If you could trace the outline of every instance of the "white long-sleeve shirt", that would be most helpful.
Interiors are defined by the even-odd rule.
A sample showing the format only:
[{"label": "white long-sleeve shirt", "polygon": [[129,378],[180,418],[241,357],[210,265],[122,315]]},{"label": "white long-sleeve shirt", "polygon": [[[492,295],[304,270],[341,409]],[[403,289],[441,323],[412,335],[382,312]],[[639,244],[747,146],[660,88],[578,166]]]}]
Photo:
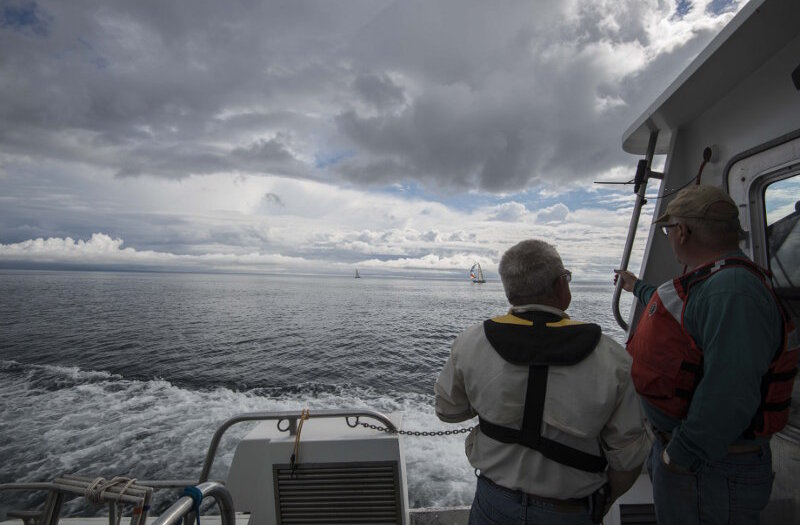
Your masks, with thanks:
[{"label": "white long-sleeve shirt", "polygon": [[[594,351],[574,366],[549,366],[542,435],[588,453],[606,456],[610,470],[624,471],[640,467],[650,449],[651,442],[644,427],[641,408],[630,377],[630,357],[618,343],[603,334]],[[521,428],[530,367],[508,363],[495,351],[485,336],[482,322],[465,330],[453,343],[451,354],[443,368],[435,385],[437,417],[446,422],[460,422],[478,415],[493,423],[512,428]],[[470,464],[498,485],[540,496],[564,499],[586,497],[605,483],[606,473],[591,473],[560,464],[525,446],[500,442],[488,437],[476,428],[466,438],[465,449]],[[568,318],[563,311],[543,305],[527,305],[513,308],[510,312],[542,311]]]}]

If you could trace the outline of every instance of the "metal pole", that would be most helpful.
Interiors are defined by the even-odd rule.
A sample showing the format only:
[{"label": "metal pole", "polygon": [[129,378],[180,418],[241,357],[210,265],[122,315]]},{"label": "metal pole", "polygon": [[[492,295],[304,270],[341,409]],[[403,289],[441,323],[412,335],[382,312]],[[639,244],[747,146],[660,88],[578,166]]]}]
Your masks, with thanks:
[{"label": "metal pole", "polygon": [[116,504],[113,502],[109,501],[108,504],[109,509],[108,520],[109,525],[115,525],[116,523],[116,512],[117,514]]},{"label": "metal pole", "polygon": [[[646,152],[646,163],[644,177],[638,189],[635,206],[632,214],[624,250],[620,267],[621,270],[627,270],[642,208],[646,201],[645,196],[651,165],[655,150],[658,134],[658,129],[650,132],[649,140]],[[616,284],[612,301],[612,306],[614,317],[619,326],[627,332],[629,327],[620,313],[619,305],[622,288],[622,279],[618,279]]]},{"label": "metal pole", "polygon": [[59,517],[64,500],[64,494],[57,490],[51,490],[46,498],[42,513],[39,520],[39,525],[58,525]]}]

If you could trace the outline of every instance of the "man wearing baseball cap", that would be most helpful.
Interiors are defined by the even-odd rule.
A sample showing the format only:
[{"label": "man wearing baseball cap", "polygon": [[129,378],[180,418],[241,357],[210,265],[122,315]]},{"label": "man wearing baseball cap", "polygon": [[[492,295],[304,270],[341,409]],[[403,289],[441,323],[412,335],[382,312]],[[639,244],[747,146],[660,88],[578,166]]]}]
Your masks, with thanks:
[{"label": "man wearing baseball cap", "polygon": [[633,357],[631,375],[656,438],[647,465],[653,486],[658,524],[759,523],[759,514],[769,500],[773,478],[769,437],[786,423],[797,354],[787,350],[787,332],[792,328],[770,286],[769,272],[755,265],[737,246],[742,233],[736,203],[722,190],[712,186],[695,185],[681,190],[655,222],[667,239],[677,260],[687,268],[685,274],[656,288],[639,280],[631,272],[616,270],[623,286],[646,306],[626,349]]}]

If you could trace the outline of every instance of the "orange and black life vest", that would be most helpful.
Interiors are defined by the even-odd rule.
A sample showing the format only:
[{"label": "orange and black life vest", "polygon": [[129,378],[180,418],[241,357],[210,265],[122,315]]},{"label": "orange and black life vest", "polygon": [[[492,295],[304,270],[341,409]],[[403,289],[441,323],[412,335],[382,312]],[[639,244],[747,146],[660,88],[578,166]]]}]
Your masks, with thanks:
[{"label": "orange and black life vest", "polygon": [[484,333],[495,351],[505,360],[510,363],[529,367],[529,372],[522,424],[520,429],[502,426],[487,420],[479,415],[479,430],[492,439],[505,443],[522,445],[537,451],[552,461],[588,472],[603,472],[608,464],[605,457],[587,453],[542,436],[541,432],[549,366],[568,366],[576,364],[590,355],[600,340],[601,330],[598,325],[572,321],[553,314],[539,311],[505,315],[484,322]]},{"label": "orange and black life vest", "polygon": [[768,436],[782,429],[788,421],[793,382],[797,370],[799,347],[794,326],[771,287],[769,271],[744,258],[732,257],[707,264],[662,285],[654,292],[641,317],[635,332],[626,346],[633,359],[631,374],[637,392],[649,403],[673,418],[682,419],[686,417],[692,397],[703,376],[703,352],[685,328],[684,313],[691,288],[725,268],[742,267],[756,275],[770,292],[783,318],[783,332],[781,345],[776,350],[767,372],[762,378],[760,406],[745,434],[745,437]]}]

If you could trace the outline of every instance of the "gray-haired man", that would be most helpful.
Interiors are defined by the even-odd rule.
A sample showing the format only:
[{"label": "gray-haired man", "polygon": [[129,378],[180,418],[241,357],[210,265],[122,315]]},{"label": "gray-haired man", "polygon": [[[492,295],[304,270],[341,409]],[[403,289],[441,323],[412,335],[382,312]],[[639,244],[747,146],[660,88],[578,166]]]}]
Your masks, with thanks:
[{"label": "gray-haired man", "polygon": [[471,464],[480,472],[470,518],[470,524],[555,523],[596,523],[614,499],[626,491],[636,479],[651,445],[644,428],[641,411],[629,376],[630,359],[621,346],[601,333],[599,326],[571,320],[565,312],[571,301],[570,272],[565,269],[554,247],[540,240],[525,240],[509,249],[502,258],[498,269],[511,307],[509,313],[469,327],[457,339],[435,385],[437,417],[446,422],[460,422],[478,415],[480,424],[466,439],[466,453]]}]

